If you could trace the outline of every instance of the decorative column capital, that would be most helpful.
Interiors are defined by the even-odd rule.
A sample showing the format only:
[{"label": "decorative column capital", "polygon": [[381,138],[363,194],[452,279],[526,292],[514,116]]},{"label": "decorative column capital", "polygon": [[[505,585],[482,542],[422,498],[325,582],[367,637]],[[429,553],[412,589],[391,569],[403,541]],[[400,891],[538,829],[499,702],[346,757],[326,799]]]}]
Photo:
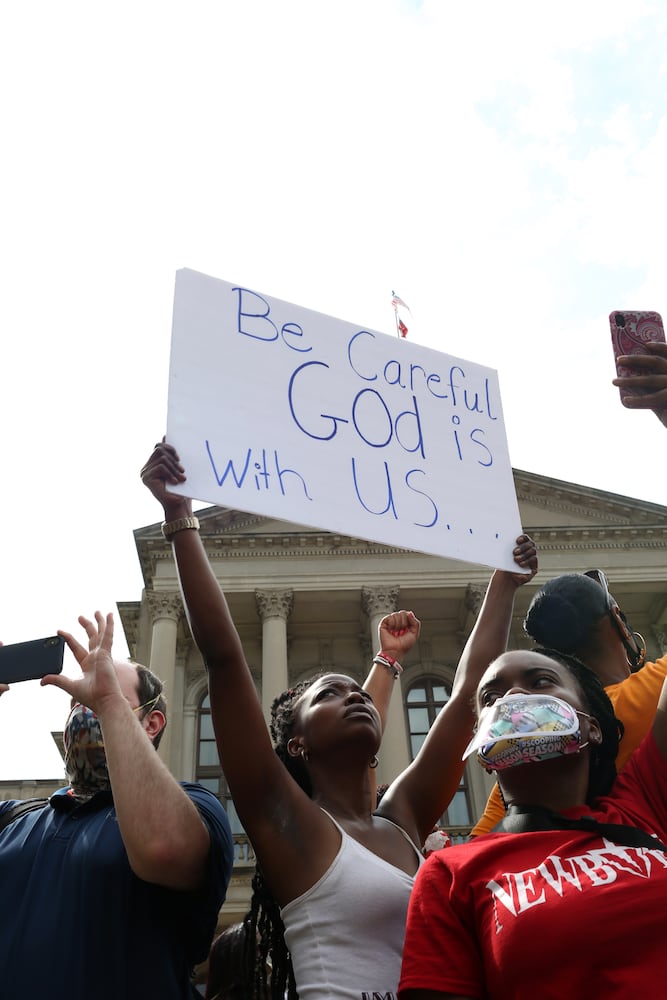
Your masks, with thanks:
[{"label": "decorative column capital", "polygon": [[371,618],[378,615],[383,616],[392,613],[397,610],[397,604],[400,591],[400,587],[397,585],[390,587],[384,587],[372,588],[362,587],[361,594],[361,600],[363,611]]},{"label": "decorative column capital", "polygon": [[468,583],[465,594],[464,603],[466,611],[476,616],[480,609],[485,592],[484,588],[476,584]]},{"label": "decorative column capital", "polygon": [[458,610],[458,617],[459,627],[456,634],[462,648],[470,635],[484,598],[485,589],[479,585],[468,582],[465,593]]},{"label": "decorative column capital", "polygon": [[293,606],[294,595],[292,590],[255,590],[255,598],[257,611],[263,623],[271,618],[276,618],[286,621],[291,613]]},{"label": "decorative column capital", "polygon": [[160,619],[168,619],[178,623],[184,612],[180,594],[164,592],[146,591],[146,598],[153,625]]}]

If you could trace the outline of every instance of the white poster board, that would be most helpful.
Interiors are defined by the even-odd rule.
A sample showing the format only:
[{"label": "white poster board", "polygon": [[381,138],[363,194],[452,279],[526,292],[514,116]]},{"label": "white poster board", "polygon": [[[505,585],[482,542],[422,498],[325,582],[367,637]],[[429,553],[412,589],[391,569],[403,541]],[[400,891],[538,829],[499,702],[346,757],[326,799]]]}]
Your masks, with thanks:
[{"label": "white poster board", "polygon": [[416,551],[517,571],[511,554],[521,527],[504,428],[497,373],[491,369],[285,302],[268,295],[183,268],[176,276],[169,386],[167,441],[176,447],[189,480],[176,491],[198,500]]}]

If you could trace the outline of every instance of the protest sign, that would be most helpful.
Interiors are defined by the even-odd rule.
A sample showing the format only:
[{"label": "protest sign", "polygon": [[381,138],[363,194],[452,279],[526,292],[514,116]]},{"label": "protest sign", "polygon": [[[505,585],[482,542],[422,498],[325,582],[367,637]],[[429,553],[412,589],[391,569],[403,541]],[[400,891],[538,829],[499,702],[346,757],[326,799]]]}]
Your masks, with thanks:
[{"label": "protest sign", "polygon": [[186,269],[177,271],[170,369],[167,440],[176,447],[189,480],[177,491],[194,499],[390,545],[516,571],[512,550],[521,527],[505,435],[497,374],[491,369],[294,305],[255,290]]}]

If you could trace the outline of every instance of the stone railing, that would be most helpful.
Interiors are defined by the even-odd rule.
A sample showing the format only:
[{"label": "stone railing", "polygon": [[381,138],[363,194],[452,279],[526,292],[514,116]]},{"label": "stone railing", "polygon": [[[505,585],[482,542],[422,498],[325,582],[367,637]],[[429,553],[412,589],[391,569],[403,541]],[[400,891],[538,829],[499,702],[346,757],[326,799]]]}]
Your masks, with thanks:
[{"label": "stone railing", "polygon": [[466,826],[449,826],[445,828],[450,837],[453,844],[459,844],[464,843],[469,839],[472,828],[471,824]]},{"label": "stone railing", "polygon": [[234,842],[234,867],[254,867],[256,859],[254,849],[247,835],[245,834],[234,834],[233,838]]}]

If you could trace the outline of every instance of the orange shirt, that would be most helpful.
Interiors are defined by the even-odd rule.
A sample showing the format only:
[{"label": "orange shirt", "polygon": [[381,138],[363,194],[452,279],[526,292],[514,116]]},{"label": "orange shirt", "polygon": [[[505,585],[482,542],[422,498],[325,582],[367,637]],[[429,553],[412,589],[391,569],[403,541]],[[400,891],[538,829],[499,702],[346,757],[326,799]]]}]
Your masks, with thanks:
[{"label": "orange shirt", "polygon": [[[620,744],[617,759],[617,770],[621,770],[631,754],[639,745],[652,725],[658,701],[667,672],[667,655],[654,662],[648,662],[637,672],[632,674],[620,682],[609,686],[605,689],[613,705],[615,714],[624,724],[624,735]],[[488,832],[506,815],[497,783],[489,796],[484,813],[472,831],[471,836],[477,836]]]}]

